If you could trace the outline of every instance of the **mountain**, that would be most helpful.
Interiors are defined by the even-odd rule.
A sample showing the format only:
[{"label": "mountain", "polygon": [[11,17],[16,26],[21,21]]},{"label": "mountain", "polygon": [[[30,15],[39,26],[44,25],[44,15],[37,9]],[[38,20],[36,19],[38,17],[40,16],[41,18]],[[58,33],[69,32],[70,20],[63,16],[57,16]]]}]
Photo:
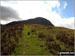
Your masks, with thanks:
[{"label": "mountain", "polygon": [[12,22],[8,24],[4,25],[0,24],[1,26],[1,36],[0,34],[1,42],[1,55],[15,55],[13,56],[18,55],[36,55],[34,56],[39,55],[52,55],[52,56],[54,55],[59,56],[57,55],[61,52],[74,52],[74,31],[75,31],[74,29],[70,29],[62,27],[58,27],[54,26],[51,22],[46,19],[41,17],[37,17],[37,18],[21,21],[18,21]]},{"label": "mountain", "polygon": [[41,17],[37,17],[37,18],[26,20],[20,21],[16,21],[6,24],[8,26],[19,24],[36,24],[47,25],[54,26],[50,21],[46,19]]}]

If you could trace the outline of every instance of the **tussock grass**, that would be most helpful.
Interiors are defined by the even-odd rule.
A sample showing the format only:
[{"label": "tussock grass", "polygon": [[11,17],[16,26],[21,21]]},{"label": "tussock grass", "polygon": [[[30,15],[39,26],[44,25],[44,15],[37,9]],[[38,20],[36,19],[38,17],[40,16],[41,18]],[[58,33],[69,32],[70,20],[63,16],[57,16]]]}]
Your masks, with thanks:
[{"label": "tussock grass", "polygon": [[17,55],[56,55],[61,51],[65,51],[69,52],[70,51],[74,51],[74,30],[66,28],[60,27],[47,26],[43,25],[35,24],[25,24],[23,25],[6,26],[2,26],[1,29],[1,51],[2,49],[1,54],[6,54],[6,55],[10,54]]}]

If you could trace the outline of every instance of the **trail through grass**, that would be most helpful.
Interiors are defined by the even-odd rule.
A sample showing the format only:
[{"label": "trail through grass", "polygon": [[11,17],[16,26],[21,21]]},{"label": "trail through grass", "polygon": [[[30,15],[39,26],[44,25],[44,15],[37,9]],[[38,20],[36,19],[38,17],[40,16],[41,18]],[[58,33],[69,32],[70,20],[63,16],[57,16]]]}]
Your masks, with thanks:
[{"label": "trail through grass", "polygon": [[42,40],[42,42],[40,38],[39,39],[37,35],[32,35],[31,30],[28,26],[24,25],[24,29],[22,33],[23,34],[22,37],[19,38],[19,43],[17,45],[17,47],[16,47],[14,52],[16,52],[11,54],[20,55],[47,55],[52,53],[49,53],[49,51],[45,45],[45,41]]}]

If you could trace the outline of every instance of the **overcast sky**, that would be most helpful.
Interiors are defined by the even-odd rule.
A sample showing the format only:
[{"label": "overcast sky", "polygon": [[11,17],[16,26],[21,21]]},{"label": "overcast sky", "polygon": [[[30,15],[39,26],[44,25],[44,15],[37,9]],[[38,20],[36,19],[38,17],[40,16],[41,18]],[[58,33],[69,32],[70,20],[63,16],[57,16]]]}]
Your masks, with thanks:
[{"label": "overcast sky", "polygon": [[[7,20],[3,20],[3,18],[1,18],[1,22],[2,24],[6,24],[12,21],[19,20],[21,20],[19,19],[20,17],[22,21],[23,20],[26,20],[32,18],[38,17],[42,17],[46,18],[52,22],[55,26],[60,26],[70,28],[74,28],[74,17],[75,19],[74,12],[74,3],[75,1],[73,0],[65,0],[61,1],[63,0],[59,0],[51,1],[53,0],[49,1],[44,0],[40,1],[16,1],[12,0],[14,1],[1,1],[1,3],[0,7],[3,6],[3,7],[7,7],[9,12],[9,8],[11,8],[11,13],[8,14],[11,14],[11,17],[10,17],[7,15],[8,18],[5,19]],[[6,19],[10,18],[9,20]],[[16,12],[14,12],[15,9]],[[3,13],[2,11],[1,13]],[[7,12],[5,13],[7,14]],[[1,14],[0,16],[2,16]],[[5,10],[6,12],[6,9]],[[12,16],[13,15],[15,16]],[[15,18],[17,19],[14,19]]]}]

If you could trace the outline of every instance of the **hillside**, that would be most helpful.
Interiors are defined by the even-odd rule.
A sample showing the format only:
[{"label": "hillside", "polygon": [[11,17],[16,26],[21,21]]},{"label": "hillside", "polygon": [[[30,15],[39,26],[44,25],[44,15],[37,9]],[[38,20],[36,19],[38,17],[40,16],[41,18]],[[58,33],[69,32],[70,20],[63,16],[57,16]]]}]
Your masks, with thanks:
[{"label": "hillside", "polygon": [[57,55],[59,52],[64,51],[74,51],[74,30],[66,28],[60,27],[49,26],[45,25],[35,24],[16,24],[18,25],[6,26],[2,26],[1,29],[1,51],[2,49],[1,53],[2,55],[6,54],[5,55],[11,54],[16,55]]}]

